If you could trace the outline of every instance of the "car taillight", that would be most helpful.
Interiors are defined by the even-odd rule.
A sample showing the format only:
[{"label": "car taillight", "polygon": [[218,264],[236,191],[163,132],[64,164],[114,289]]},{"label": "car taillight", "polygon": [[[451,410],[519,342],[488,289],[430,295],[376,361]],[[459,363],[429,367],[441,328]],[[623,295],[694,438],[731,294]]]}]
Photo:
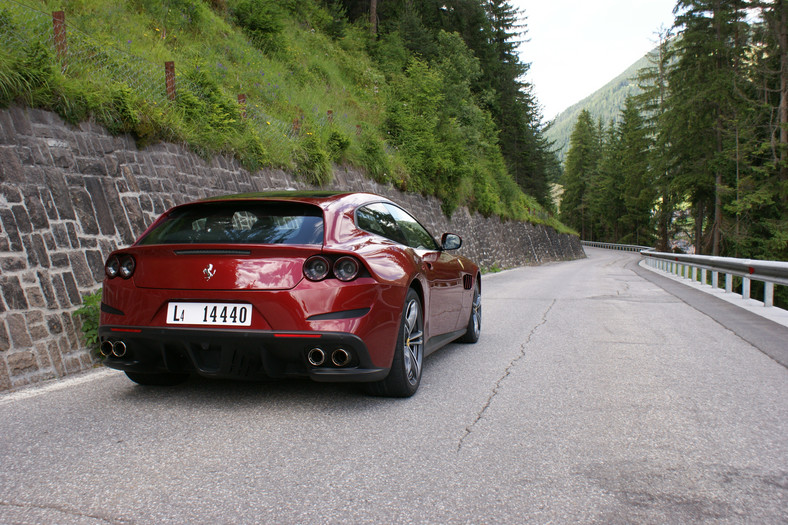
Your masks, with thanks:
[{"label": "car taillight", "polygon": [[306,278],[312,281],[319,281],[325,278],[328,274],[330,270],[330,264],[328,260],[321,256],[313,256],[306,260],[303,269],[303,273]]},{"label": "car taillight", "polygon": [[320,281],[328,277],[331,272],[339,280],[345,282],[351,281],[357,277],[361,271],[361,266],[359,262],[356,258],[349,256],[343,256],[336,259],[316,255],[307,259],[303,267],[303,273],[305,277],[311,281]]},{"label": "car taillight", "polygon": [[115,277],[119,274],[120,263],[119,259],[115,256],[111,256],[105,265],[105,273],[110,279]]},{"label": "car taillight", "polygon": [[338,259],[334,264],[333,270],[335,277],[341,281],[345,282],[353,280],[358,275],[360,268],[358,261],[354,258],[349,256],[345,256]]},{"label": "car taillight", "polygon": [[134,258],[130,255],[122,255],[116,256],[114,255],[109,258],[105,266],[105,274],[111,279],[118,276],[122,277],[124,279],[128,279],[133,275],[136,265]]}]

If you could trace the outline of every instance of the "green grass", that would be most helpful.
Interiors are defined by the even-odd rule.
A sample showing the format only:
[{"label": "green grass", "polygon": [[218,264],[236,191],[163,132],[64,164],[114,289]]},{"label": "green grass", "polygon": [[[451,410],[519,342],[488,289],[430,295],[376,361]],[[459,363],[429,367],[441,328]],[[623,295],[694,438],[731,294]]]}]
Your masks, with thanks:
[{"label": "green grass", "polygon": [[[388,63],[375,62],[368,51],[375,46],[366,28],[347,24],[313,0],[273,2],[177,0],[131,0],[17,1],[0,0],[0,36],[5,44],[0,51],[0,106],[18,103],[55,110],[69,123],[93,118],[114,133],[131,133],[142,146],[158,141],[181,141],[206,158],[219,153],[235,156],[251,171],[268,165],[291,170],[310,183],[320,185],[331,180],[333,164],[347,163],[365,170],[371,177],[406,189],[443,197],[447,216],[460,204],[490,215],[550,225],[565,234],[571,232],[541,208],[534,199],[524,194],[504,170],[493,129],[483,141],[464,148],[458,140],[478,140],[452,122],[437,122],[445,137],[436,139],[426,127],[420,137],[406,136],[397,148],[390,141],[386,130],[392,121],[391,102],[401,96],[396,89],[408,83],[404,72]],[[64,68],[54,51],[51,12],[62,9],[66,12],[68,54]],[[175,61],[177,98],[168,101],[164,81],[164,62]],[[258,9],[243,21],[234,13]],[[430,151],[443,155],[438,163],[428,161]],[[246,96],[246,107],[238,105],[238,93]],[[442,104],[438,98],[433,104],[438,112]],[[460,152],[468,158],[453,161]],[[437,114],[424,117],[434,123]],[[413,167],[417,157],[424,161]]]}]

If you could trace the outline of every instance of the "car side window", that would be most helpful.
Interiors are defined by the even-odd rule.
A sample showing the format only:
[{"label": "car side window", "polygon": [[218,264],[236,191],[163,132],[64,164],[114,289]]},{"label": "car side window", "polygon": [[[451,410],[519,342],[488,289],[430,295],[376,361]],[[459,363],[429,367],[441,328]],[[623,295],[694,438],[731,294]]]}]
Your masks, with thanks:
[{"label": "car side window", "polygon": [[385,207],[391,214],[398,224],[406,239],[406,244],[412,248],[430,250],[439,250],[438,244],[430,234],[416,219],[399,207],[392,205],[386,204]]},{"label": "car side window", "polygon": [[406,239],[397,222],[385,206],[381,202],[360,207],[356,212],[356,220],[357,226],[361,229],[384,237],[401,244],[407,244]]}]

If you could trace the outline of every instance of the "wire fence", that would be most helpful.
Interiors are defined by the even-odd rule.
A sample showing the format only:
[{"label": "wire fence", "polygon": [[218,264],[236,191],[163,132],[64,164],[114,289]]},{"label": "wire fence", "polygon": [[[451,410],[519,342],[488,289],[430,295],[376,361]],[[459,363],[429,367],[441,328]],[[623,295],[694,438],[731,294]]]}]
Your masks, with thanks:
[{"label": "wire fence", "polygon": [[[184,90],[199,93],[200,87],[191,82],[187,76],[180,73],[181,69],[199,69],[199,64],[167,62],[156,63],[123,49],[123,41],[100,41],[69,23],[63,11],[47,12],[16,0],[0,0],[0,35],[7,50],[23,51],[36,44],[42,44],[53,53],[64,76],[95,85],[111,83],[126,86],[133,92],[135,97],[163,112],[173,111],[177,105],[178,93]],[[290,159],[296,142],[303,133],[305,116],[309,117],[309,125],[318,129],[328,127],[342,130],[347,136],[360,135],[362,126],[354,122],[346,115],[335,115],[333,110],[324,110],[314,106],[307,116],[302,111],[299,117],[287,122],[265,111],[264,101],[256,101],[244,92],[225,96],[228,103],[237,104],[239,112],[256,130],[271,158]],[[220,62],[216,67],[222,71],[222,75],[235,73]],[[270,89],[280,90],[278,84]]]}]

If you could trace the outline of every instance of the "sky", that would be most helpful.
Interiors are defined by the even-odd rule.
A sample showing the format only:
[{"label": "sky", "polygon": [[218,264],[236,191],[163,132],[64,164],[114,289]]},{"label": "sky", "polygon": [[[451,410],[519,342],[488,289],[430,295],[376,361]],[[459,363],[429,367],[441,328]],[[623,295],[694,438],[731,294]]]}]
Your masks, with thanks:
[{"label": "sky", "polygon": [[527,19],[526,41],[520,47],[521,61],[531,64],[526,80],[532,84],[534,93],[541,106],[545,121],[549,121],[560,112],[594,92],[621,73],[656,46],[657,34],[661,27],[668,28],[673,24],[673,10],[677,0],[510,0],[511,5],[523,11]]}]

